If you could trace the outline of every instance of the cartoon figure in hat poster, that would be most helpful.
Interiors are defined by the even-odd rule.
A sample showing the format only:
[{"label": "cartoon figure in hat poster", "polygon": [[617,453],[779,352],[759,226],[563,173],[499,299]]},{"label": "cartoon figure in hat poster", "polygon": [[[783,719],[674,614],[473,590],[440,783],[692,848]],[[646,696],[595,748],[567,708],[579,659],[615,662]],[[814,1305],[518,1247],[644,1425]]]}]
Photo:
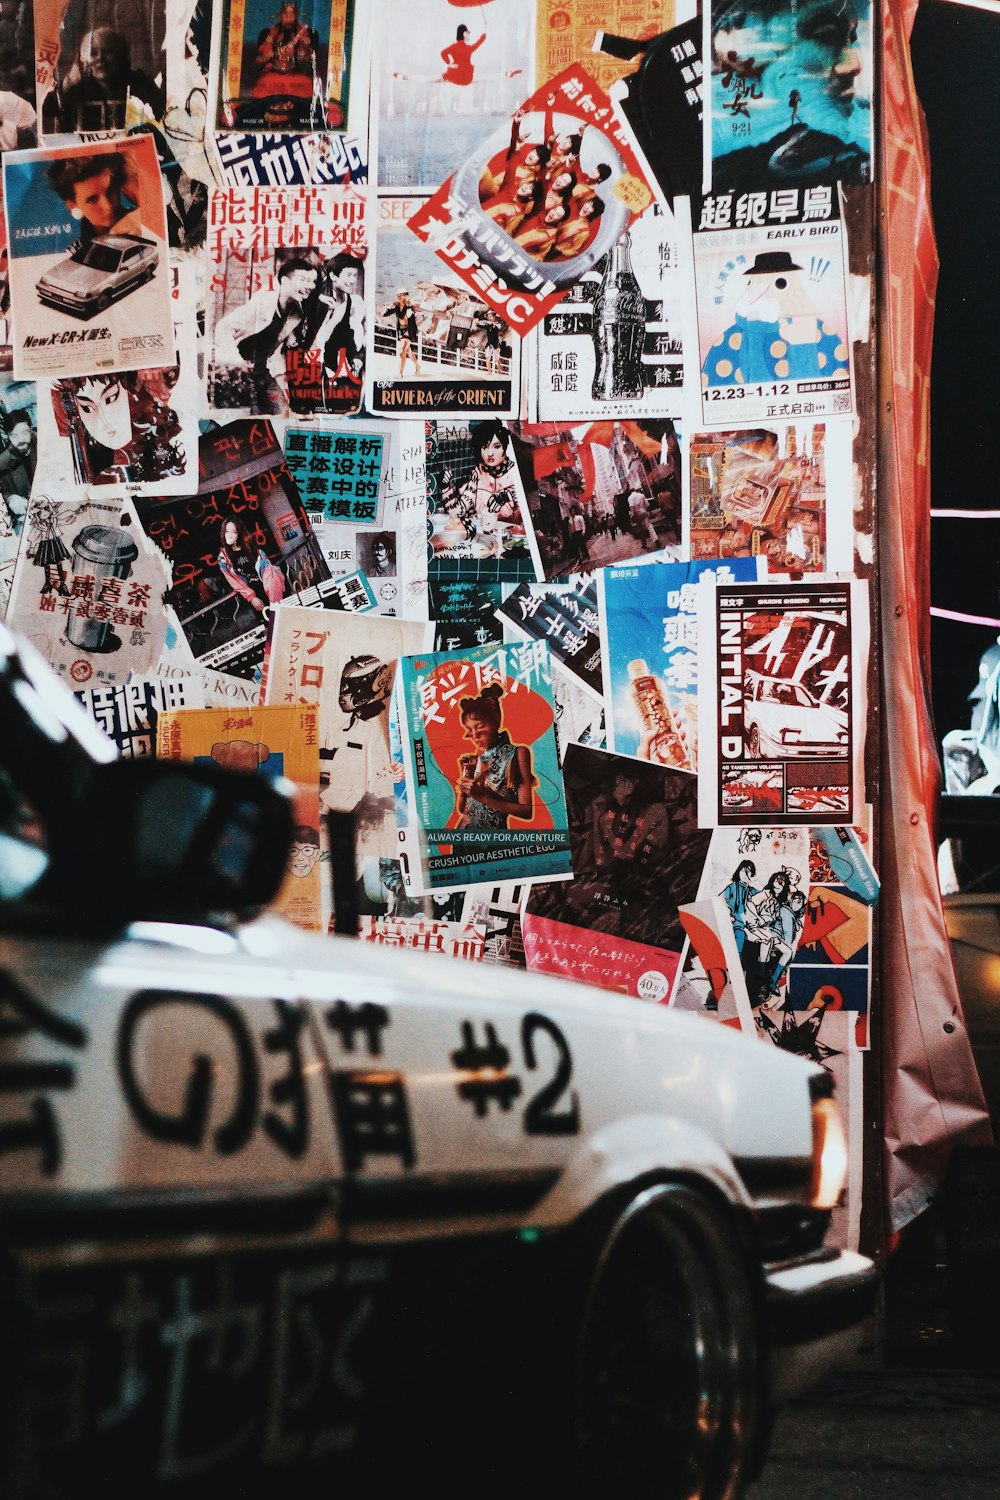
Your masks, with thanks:
[{"label": "cartoon figure in hat poster", "polygon": [[733,319],[712,344],[702,364],[703,383],[709,386],[749,385],[778,381],[848,378],[849,374],[849,350],[842,325],[828,321],[823,307],[814,295],[805,268],[786,250],[759,251],[737,278]]}]

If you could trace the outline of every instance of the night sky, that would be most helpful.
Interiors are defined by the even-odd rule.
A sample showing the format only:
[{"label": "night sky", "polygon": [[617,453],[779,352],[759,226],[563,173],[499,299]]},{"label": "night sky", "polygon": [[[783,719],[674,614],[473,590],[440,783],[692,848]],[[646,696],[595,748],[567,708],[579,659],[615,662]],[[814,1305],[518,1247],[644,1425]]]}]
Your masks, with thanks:
[{"label": "night sky", "polygon": [[[1000,15],[940,0],[923,0],[917,13],[912,42],[915,81],[927,119],[931,150],[931,193],[941,269],[937,297],[931,389],[932,508],[1000,509],[997,451],[1000,420]],[[933,519],[931,523],[931,603],[937,607],[1000,618],[1000,520]],[[938,740],[950,729],[968,727],[971,706],[965,699],[976,683],[980,654],[997,640],[998,630],[932,619],[932,692]]]}]

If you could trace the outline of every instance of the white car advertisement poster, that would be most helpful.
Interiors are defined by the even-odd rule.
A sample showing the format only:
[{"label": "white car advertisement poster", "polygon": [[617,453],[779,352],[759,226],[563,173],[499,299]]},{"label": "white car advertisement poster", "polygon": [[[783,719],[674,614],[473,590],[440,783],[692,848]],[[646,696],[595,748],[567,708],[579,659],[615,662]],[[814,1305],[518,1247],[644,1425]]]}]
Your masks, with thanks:
[{"label": "white car advertisement poster", "polygon": [[168,366],[174,359],[174,333],[162,180],[152,135],[16,153],[3,162],[11,304],[14,323],[13,365],[18,378],[76,376]]}]

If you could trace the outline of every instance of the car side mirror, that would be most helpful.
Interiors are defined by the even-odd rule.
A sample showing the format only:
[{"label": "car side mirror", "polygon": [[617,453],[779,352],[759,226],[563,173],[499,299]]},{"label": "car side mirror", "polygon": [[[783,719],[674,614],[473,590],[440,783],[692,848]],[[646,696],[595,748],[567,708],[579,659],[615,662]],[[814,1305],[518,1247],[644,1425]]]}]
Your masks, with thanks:
[{"label": "car side mirror", "polygon": [[87,799],[91,857],[96,856],[100,867],[85,876],[97,918],[200,921],[212,916],[231,915],[243,921],[259,913],[274,898],[283,880],[294,824],[291,784],[196,763],[144,760],[119,760],[95,768]]}]

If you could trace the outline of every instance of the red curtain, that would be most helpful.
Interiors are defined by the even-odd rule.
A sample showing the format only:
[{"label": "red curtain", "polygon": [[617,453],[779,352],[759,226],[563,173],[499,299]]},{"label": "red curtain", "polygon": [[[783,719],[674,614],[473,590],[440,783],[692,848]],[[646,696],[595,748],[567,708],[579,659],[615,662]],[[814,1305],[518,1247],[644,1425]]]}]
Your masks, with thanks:
[{"label": "red curtain", "polygon": [[931,216],[925,124],[913,83],[908,42],[919,0],[884,0],[883,29],[881,263],[879,346],[882,400],[879,473],[879,576],[882,643],[883,741],[881,811],[880,987],[882,1019],[884,1174],[888,1229],[900,1230],[923,1210],[939,1186],[953,1146],[991,1144],[989,1120],[965,1025],[950,955],[936,873],[935,810],[941,775],[929,700],[930,602],[929,390],[934,307],[938,262]]}]

